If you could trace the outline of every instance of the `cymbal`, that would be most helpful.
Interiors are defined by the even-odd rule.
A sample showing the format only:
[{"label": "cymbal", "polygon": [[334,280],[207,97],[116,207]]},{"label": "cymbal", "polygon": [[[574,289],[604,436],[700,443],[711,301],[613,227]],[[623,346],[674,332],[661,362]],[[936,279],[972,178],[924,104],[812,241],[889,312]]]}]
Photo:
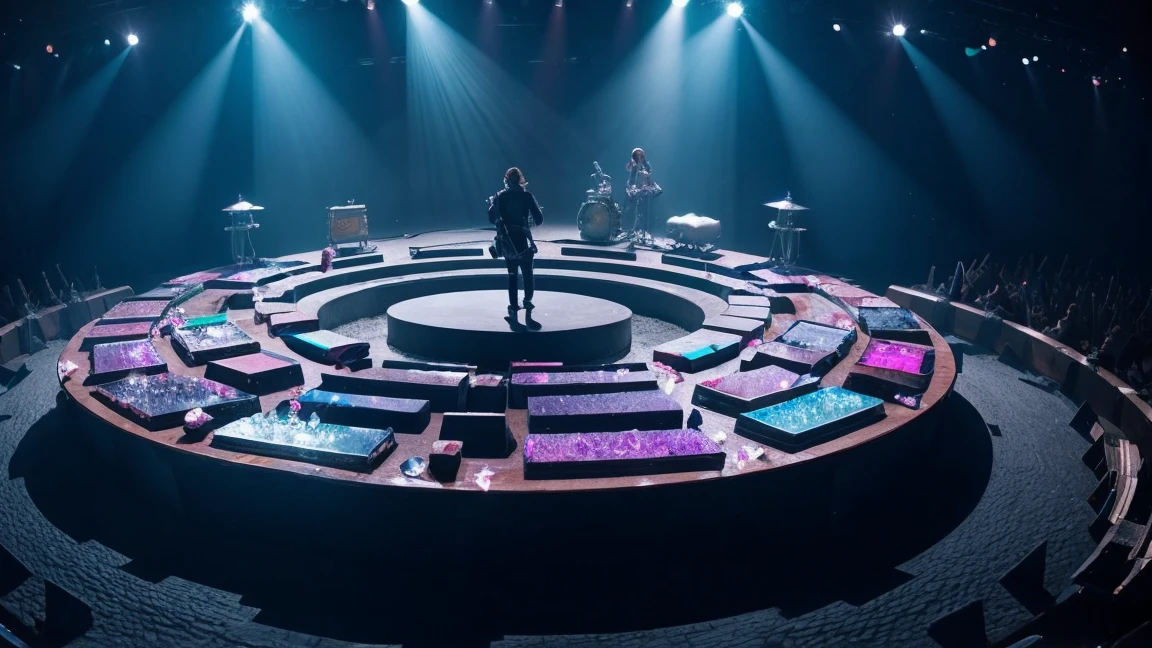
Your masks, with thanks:
[{"label": "cymbal", "polygon": [[254,205],[246,201],[242,201],[221,210],[224,212],[239,212],[260,211],[264,209],[263,207]]},{"label": "cymbal", "polygon": [[767,207],[785,211],[797,211],[808,210],[809,208],[793,203],[789,200],[784,200],[763,204]]}]

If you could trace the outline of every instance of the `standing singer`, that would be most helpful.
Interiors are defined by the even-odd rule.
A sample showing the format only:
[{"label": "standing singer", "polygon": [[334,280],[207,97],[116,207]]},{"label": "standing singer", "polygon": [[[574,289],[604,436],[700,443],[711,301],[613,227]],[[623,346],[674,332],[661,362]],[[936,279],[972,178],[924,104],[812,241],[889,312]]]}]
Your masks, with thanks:
[{"label": "standing singer", "polygon": [[651,166],[646,157],[645,150],[636,147],[632,152],[631,159],[626,168],[629,173],[629,179],[626,189],[626,193],[629,200],[629,210],[633,213],[633,237],[648,240],[651,236],[648,232],[651,201],[663,191],[653,180]]},{"label": "standing singer", "polygon": [[533,309],[532,298],[534,293],[533,260],[536,247],[531,238],[530,228],[532,223],[538,226],[543,222],[542,213],[533,195],[525,189],[527,182],[518,168],[513,167],[507,170],[504,179],[505,188],[497,193],[491,200],[488,215],[489,221],[496,225],[497,232],[495,249],[496,255],[505,257],[508,274],[509,317],[515,318],[518,310],[518,272],[524,275],[524,309]]}]

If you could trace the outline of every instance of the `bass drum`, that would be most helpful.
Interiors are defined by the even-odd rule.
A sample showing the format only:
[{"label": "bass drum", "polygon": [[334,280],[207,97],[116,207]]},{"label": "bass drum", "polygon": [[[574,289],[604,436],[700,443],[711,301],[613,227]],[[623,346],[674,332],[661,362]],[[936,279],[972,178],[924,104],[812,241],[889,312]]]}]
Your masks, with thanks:
[{"label": "bass drum", "polygon": [[607,242],[621,232],[621,218],[620,211],[612,201],[590,200],[581,205],[578,215],[578,227],[582,239],[590,241]]}]

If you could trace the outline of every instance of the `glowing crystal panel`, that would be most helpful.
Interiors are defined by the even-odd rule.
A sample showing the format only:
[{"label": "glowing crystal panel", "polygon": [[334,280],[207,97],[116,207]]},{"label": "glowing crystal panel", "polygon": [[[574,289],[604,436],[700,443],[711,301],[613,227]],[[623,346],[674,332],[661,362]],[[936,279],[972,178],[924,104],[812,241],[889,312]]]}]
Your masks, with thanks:
[{"label": "glowing crystal panel", "polygon": [[211,446],[237,452],[261,455],[363,472],[370,472],[375,464],[395,449],[396,441],[391,429],[382,430],[361,428],[324,423],[314,419],[308,421],[295,417],[287,417],[271,412],[241,419],[215,431]]},{"label": "glowing crystal panel", "polygon": [[160,319],[171,302],[167,300],[142,300],[140,301],[123,301],[104,313],[101,320],[148,321],[154,321]]},{"label": "glowing crystal panel", "polygon": [[219,313],[217,314],[188,318],[180,328],[185,329],[195,328],[212,325],[218,325],[226,323],[228,321],[226,313]]},{"label": "glowing crystal panel", "polygon": [[97,388],[93,394],[126,417],[149,430],[160,430],[178,427],[184,423],[185,414],[198,407],[214,419],[229,420],[261,412],[258,397],[221,383],[198,377],[164,373],[156,375],[132,376]]},{"label": "glowing crystal panel", "polygon": [[860,394],[838,387],[828,387],[776,405],[742,414],[737,419],[736,432],[741,435],[773,446],[783,450],[793,451],[826,441],[833,437],[870,424],[884,417],[883,400]]},{"label": "glowing crystal panel", "polygon": [[776,342],[798,348],[826,352],[838,351],[855,338],[855,332],[807,321],[798,321],[776,339]]},{"label": "glowing crystal panel", "polygon": [[392,428],[396,433],[421,434],[430,422],[430,401],[424,400],[362,395],[343,394],[316,389],[305,393],[297,399],[301,406],[299,416],[307,418],[315,411],[322,422],[376,429]]},{"label": "glowing crystal panel", "polygon": [[260,344],[232,322],[226,322],[222,324],[212,324],[190,328],[183,328],[173,331],[172,338],[173,347],[185,362],[192,366],[204,364],[208,361],[255,353],[260,350]]},{"label": "glowing crystal panel", "polygon": [[882,330],[913,330],[921,328],[911,311],[902,308],[868,307],[862,307],[859,311],[860,323],[866,332]]},{"label": "glowing crystal panel", "polygon": [[681,406],[662,391],[630,392],[566,396],[543,396],[528,398],[528,425],[530,433],[544,433],[590,431],[616,431],[634,429],[648,430],[677,428],[683,425],[683,412]]},{"label": "glowing crystal panel", "polygon": [[772,365],[759,369],[731,374],[720,378],[700,382],[695,388],[693,394],[693,404],[731,416],[782,402],[817,389],[820,378],[809,376],[801,376],[782,367]]},{"label": "glowing crystal panel", "polygon": [[128,373],[137,372],[145,374],[165,373],[168,367],[150,340],[137,340],[94,345],[91,354],[92,380],[96,382],[106,382],[125,377]]},{"label": "glowing crystal panel", "polygon": [[702,329],[685,336],[656,347],[653,351],[653,360],[670,366],[678,371],[691,373],[706,370],[738,357],[741,346],[741,336],[722,332]]},{"label": "glowing crystal panel", "polygon": [[525,477],[529,479],[550,479],[604,477],[695,471],[723,470],[726,454],[700,430],[672,429],[673,430],[601,432],[565,434],[527,435],[524,446],[524,463]]},{"label": "glowing crystal panel", "polygon": [[876,368],[893,370],[918,375],[932,372],[934,363],[934,348],[926,346],[896,341],[890,341],[874,338],[869,343],[857,364]]},{"label": "glowing crystal panel", "polygon": [[81,350],[90,350],[93,345],[106,343],[145,339],[149,337],[153,323],[146,321],[140,322],[126,322],[96,325],[91,328],[82,343]]},{"label": "glowing crystal panel", "polygon": [[323,374],[321,388],[333,392],[425,400],[429,401],[433,412],[459,411],[467,406],[468,374],[464,372],[448,371],[429,371],[409,369],[372,368],[350,374]]},{"label": "glowing crystal panel", "polygon": [[527,398],[534,396],[570,394],[587,394],[653,390],[658,388],[656,374],[650,371],[633,371],[625,369],[602,371],[540,372],[526,372],[513,374],[510,381],[510,407],[523,408],[527,406]]},{"label": "glowing crystal panel", "polygon": [[304,384],[304,378],[301,366],[296,360],[267,351],[217,360],[209,362],[205,372],[206,377],[258,395],[265,395],[281,391]]}]

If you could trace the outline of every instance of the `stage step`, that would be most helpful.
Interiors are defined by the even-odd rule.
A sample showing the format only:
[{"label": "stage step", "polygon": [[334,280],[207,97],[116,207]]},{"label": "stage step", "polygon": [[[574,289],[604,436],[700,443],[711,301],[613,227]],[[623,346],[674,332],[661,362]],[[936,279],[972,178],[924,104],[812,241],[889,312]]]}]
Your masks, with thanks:
[{"label": "stage step", "polygon": [[740,336],[743,344],[755,339],[762,338],[764,333],[764,324],[762,320],[751,319],[743,317],[736,317],[724,314],[713,316],[704,320],[702,328]]},{"label": "stage step", "polygon": [[609,369],[590,371],[519,372],[512,375],[509,385],[509,407],[519,409],[526,408],[530,397],[553,395],[579,395],[637,391],[648,391],[657,389],[657,377],[655,373],[647,370],[639,371],[624,369]]},{"label": "stage step", "polygon": [[314,388],[297,399],[301,406],[299,417],[306,419],[315,411],[322,422],[371,429],[390,429],[399,434],[421,434],[430,422],[431,406],[429,400],[338,393]]},{"label": "stage step", "polygon": [[631,261],[635,261],[637,257],[635,252],[626,250],[583,247],[571,247],[565,246],[560,248],[562,256],[572,256],[592,258],[598,258]]},{"label": "stage step", "polygon": [[461,411],[466,407],[469,374],[463,372],[445,371],[426,371],[410,369],[372,368],[353,374],[323,374],[320,388],[328,391],[349,394],[428,400],[433,412]]},{"label": "stage step", "polygon": [[578,432],[607,432],[633,430],[664,430],[680,428],[683,424],[683,411],[679,404],[662,391],[623,392],[604,394],[544,396],[528,398],[528,427],[531,434]]}]

